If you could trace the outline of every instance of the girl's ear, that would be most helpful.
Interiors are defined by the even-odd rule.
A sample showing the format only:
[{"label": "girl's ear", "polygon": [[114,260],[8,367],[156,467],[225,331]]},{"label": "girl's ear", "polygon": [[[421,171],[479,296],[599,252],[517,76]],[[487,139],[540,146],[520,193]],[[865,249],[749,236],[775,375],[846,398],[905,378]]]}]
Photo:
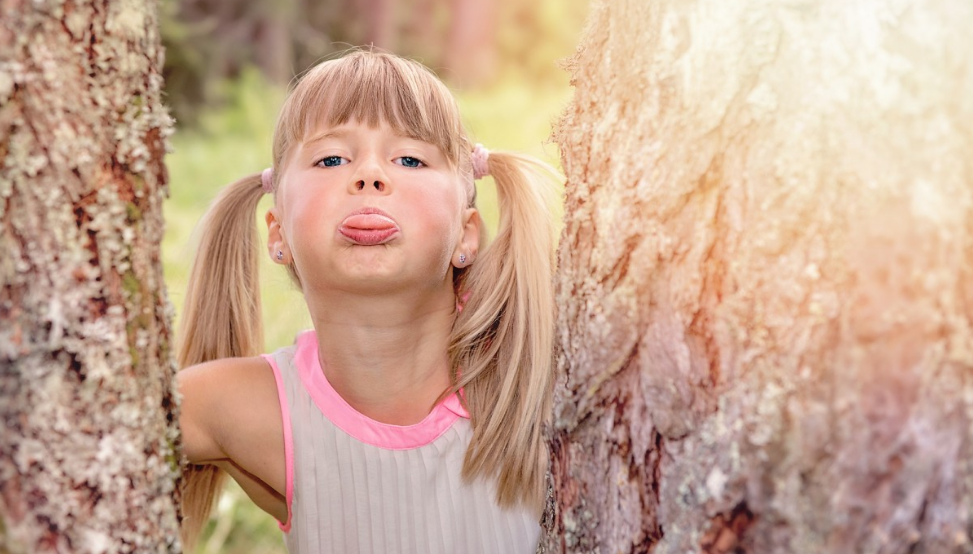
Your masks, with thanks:
[{"label": "girl's ear", "polygon": [[457,246],[452,255],[452,262],[455,267],[460,268],[466,267],[472,264],[477,255],[480,244],[481,230],[483,223],[477,208],[467,208],[463,215],[462,228]]},{"label": "girl's ear", "polygon": [[267,212],[265,218],[268,229],[268,252],[274,263],[283,264],[287,265],[290,261],[290,255],[282,229],[278,211],[276,207],[272,207]]}]

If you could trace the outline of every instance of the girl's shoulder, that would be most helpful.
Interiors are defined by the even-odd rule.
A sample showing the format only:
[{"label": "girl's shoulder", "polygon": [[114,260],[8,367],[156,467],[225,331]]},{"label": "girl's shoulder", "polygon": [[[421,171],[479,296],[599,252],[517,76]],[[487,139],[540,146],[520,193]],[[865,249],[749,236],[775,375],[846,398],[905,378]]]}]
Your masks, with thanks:
[{"label": "girl's shoulder", "polygon": [[286,485],[283,422],[274,374],[268,361],[261,357],[218,359],[181,370],[177,376],[182,399],[180,417],[184,452],[191,463],[216,465],[229,472],[253,500],[262,508],[282,521],[286,520],[287,510],[284,498]]},{"label": "girl's shoulder", "polygon": [[[275,438],[281,434],[281,416],[275,378],[269,362],[260,356],[218,359],[187,368],[178,373],[179,390],[182,396],[181,417],[186,453],[190,460],[236,459],[253,445],[249,443]],[[242,434],[241,429],[249,431]]]}]

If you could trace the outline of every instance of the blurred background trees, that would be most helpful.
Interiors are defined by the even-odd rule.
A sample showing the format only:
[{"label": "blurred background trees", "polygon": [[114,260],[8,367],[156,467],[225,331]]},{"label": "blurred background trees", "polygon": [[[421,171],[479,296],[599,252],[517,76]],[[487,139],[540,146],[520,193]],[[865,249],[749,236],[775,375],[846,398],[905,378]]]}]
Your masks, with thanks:
[{"label": "blurred background trees", "polygon": [[[573,54],[587,13],[588,0],[328,0],[259,0],[248,2],[222,2],[214,0],[162,0],[161,28],[166,51],[165,100],[176,119],[176,131],[171,140],[173,150],[166,158],[171,194],[165,205],[166,235],[162,245],[165,280],[178,323],[195,244],[191,235],[210,201],[226,183],[269,166],[271,135],[287,84],[318,61],[354,46],[371,45],[420,61],[441,76],[456,94],[464,120],[474,139],[492,148],[521,151],[558,166],[558,147],[549,140],[552,125],[572,96],[568,74],[558,67],[558,61]],[[229,485],[195,553],[268,554],[285,552],[275,521],[255,507],[235,485]],[[265,259],[261,268],[261,292],[264,310],[265,352],[291,343],[297,331],[311,326],[301,296],[283,272]],[[478,181],[478,204],[489,227],[495,229],[497,213],[492,179]],[[271,203],[267,197],[257,211],[261,216]]]},{"label": "blurred background trees", "polygon": [[168,102],[180,126],[192,126],[199,110],[227,101],[226,82],[235,80],[249,67],[254,67],[272,84],[284,86],[317,61],[353,46],[371,45],[422,61],[455,88],[481,87],[510,76],[523,76],[538,82],[546,80],[565,81],[554,61],[572,51],[586,11],[587,0],[538,0],[526,3],[519,0],[265,0],[250,2],[225,2],[218,0],[162,0],[162,34],[167,51],[165,74]]}]

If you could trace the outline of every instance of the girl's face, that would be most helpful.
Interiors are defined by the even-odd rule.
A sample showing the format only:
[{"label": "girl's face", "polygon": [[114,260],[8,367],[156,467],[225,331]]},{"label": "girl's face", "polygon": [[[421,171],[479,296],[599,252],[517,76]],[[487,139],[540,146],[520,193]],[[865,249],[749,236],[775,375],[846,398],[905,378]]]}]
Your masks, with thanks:
[{"label": "girl's face", "polygon": [[469,264],[478,247],[480,219],[475,209],[467,208],[465,188],[446,157],[432,144],[397,134],[386,124],[373,127],[354,121],[335,127],[319,127],[287,157],[280,177],[276,205],[267,214],[270,254],[277,261],[277,251],[284,251],[283,263],[294,262],[306,293],[316,291],[391,292],[399,288],[427,287],[437,291],[445,287],[452,292],[452,265],[461,266],[459,256],[464,253]]}]

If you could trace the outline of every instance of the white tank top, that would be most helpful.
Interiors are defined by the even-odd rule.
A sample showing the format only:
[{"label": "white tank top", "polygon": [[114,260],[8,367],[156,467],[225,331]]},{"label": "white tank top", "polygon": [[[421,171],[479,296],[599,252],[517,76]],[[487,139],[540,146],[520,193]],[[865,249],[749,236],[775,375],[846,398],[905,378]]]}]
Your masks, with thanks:
[{"label": "white tank top", "polygon": [[502,509],[496,504],[496,483],[480,479],[468,484],[461,477],[463,458],[472,434],[468,416],[455,394],[436,406],[424,420],[412,426],[387,425],[368,418],[347,404],[328,383],[319,363],[316,335],[310,330],[299,335],[294,345],[265,356],[274,370],[282,412],[285,439],[287,523],[281,524],[289,554],[420,553],[518,554],[535,552],[541,530],[537,516],[522,508]]}]

